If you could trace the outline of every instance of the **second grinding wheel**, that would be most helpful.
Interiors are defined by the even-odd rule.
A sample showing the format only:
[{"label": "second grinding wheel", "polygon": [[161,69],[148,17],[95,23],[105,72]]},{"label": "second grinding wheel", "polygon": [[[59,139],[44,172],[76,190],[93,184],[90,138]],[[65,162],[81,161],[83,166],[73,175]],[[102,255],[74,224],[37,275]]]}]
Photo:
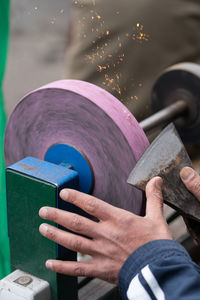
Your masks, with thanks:
[{"label": "second grinding wheel", "polygon": [[[91,194],[107,202],[140,215],[144,213],[144,194],[126,183],[128,176],[136,163],[149,145],[148,141],[144,133],[133,116],[121,102],[104,90],[92,84],[86,82],[74,80],[61,80],[49,84],[26,95],[18,104],[11,115],[8,122],[5,135],[5,158],[7,166],[12,164],[27,156],[32,156],[40,159],[44,159],[47,152],[53,145],[58,144],[70,145],[79,151],[86,159],[91,167],[93,175],[93,187]],[[70,157],[66,157],[66,161],[70,164]]]}]

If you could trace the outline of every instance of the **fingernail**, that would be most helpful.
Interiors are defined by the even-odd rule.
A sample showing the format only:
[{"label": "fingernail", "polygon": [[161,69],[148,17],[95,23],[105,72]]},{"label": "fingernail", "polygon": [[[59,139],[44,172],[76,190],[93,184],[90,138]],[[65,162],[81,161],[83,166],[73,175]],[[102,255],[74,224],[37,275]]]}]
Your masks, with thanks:
[{"label": "fingernail", "polygon": [[46,264],[46,268],[51,269],[53,269],[53,262],[51,260],[47,260],[45,266]]},{"label": "fingernail", "polygon": [[61,190],[60,195],[60,197],[65,199],[66,201],[68,198],[69,193],[66,189],[62,189],[64,190]]},{"label": "fingernail", "polygon": [[48,225],[46,224],[41,224],[39,228],[39,232],[43,235],[45,236],[47,233],[48,229]]},{"label": "fingernail", "polygon": [[43,207],[43,208],[40,209],[39,213],[40,217],[41,217],[45,219],[48,217],[48,210],[47,209]]},{"label": "fingernail", "polygon": [[194,170],[192,168],[188,167],[185,167],[181,170],[180,175],[183,181],[187,182],[191,180],[190,179],[194,176]]},{"label": "fingernail", "polygon": [[161,189],[163,184],[163,180],[159,177],[158,179],[157,177],[156,183],[156,187],[159,189]]}]

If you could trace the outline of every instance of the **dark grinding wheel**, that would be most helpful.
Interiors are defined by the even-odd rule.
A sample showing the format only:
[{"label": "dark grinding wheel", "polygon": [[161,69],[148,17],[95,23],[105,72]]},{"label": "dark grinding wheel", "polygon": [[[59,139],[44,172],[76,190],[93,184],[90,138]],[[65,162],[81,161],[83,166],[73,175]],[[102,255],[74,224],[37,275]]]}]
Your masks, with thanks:
[{"label": "dark grinding wheel", "polygon": [[179,100],[185,100],[188,106],[188,113],[184,116],[176,121],[175,122],[176,127],[184,143],[193,144],[199,144],[200,142],[200,78],[200,66],[196,64],[192,63],[181,63],[168,68],[164,71],[157,80],[153,88],[152,93],[152,109],[153,113],[154,113],[162,109]]}]

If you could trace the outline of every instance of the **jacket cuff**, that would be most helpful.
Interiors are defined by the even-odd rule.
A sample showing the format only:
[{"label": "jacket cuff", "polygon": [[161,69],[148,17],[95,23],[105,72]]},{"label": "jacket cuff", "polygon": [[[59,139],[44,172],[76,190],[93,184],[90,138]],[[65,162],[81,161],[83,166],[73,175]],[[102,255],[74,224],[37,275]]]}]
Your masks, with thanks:
[{"label": "jacket cuff", "polygon": [[123,299],[127,299],[126,293],[130,282],[140,271],[145,266],[160,260],[164,258],[165,259],[172,256],[185,256],[186,260],[191,260],[190,256],[184,248],[178,243],[174,241],[170,240],[166,240],[162,239],[163,240],[156,240],[149,242],[138,248],[130,255],[124,263],[120,271],[118,280],[119,284],[119,290],[121,295]]}]

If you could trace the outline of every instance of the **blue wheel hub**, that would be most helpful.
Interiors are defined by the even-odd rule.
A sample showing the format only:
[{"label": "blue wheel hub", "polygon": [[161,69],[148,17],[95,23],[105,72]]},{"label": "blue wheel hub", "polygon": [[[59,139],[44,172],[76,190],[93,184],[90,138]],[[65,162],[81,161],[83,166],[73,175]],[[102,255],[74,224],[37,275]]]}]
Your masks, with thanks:
[{"label": "blue wheel hub", "polygon": [[55,144],[48,149],[45,155],[45,156],[44,160],[55,164],[64,166],[73,170],[77,171],[79,176],[79,190],[82,192],[87,193],[91,193],[91,192],[93,185],[93,174],[91,166],[89,162],[85,156],[82,153],[72,146],[67,144]]}]

